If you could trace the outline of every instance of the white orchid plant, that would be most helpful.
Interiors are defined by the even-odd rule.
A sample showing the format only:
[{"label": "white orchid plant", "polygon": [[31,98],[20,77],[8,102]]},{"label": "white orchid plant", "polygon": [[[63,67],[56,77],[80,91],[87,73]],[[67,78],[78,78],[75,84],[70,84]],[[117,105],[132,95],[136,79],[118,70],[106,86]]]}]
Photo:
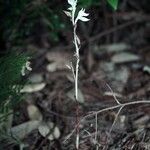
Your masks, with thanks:
[{"label": "white orchid plant", "polygon": [[75,54],[76,58],[77,58],[75,70],[74,67],[73,69],[72,62],[70,66],[67,65],[69,69],[71,69],[72,70],[75,82],[75,97],[78,102],[78,80],[79,64],[80,59],[79,57],[80,41],[79,37],[78,37],[76,32],[77,24],[79,20],[85,22],[89,21],[90,20],[86,17],[90,14],[86,13],[85,14],[85,9],[82,8],[81,10],[77,12],[77,0],[68,0],[68,3],[70,6],[67,11],[64,11],[66,15],[70,18],[73,26],[73,33],[74,37],[73,42],[75,46],[76,53]]},{"label": "white orchid plant", "polygon": [[[82,9],[77,12],[77,0],[68,0],[68,3],[70,6],[67,11],[64,11],[64,12],[70,19],[72,23],[73,27],[73,42],[75,46],[75,54],[74,56],[76,57],[76,61],[75,68],[72,64],[72,61],[71,64],[66,66],[70,69],[71,69],[74,79],[75,83],[75,99],[77,103],[77,106],[79,101],[78,96],[78,82],[79,66],[80,58],[79,53],[80,47],[81,45],[79,37],[78,37],[76,32],[77,26],[77,24],[79,20],[85,22],[89,21],[90,20],[86,17],[90,14],[86,13],[85,14],[85,9],[82,8]],[[77,131],[76,142],[76,149],[80,148],[79,147],[79,131]],[[77,118],[78,116],[78,110],[77,112]],[[78,124],[79,124],[78,120],[77,123]]]}]

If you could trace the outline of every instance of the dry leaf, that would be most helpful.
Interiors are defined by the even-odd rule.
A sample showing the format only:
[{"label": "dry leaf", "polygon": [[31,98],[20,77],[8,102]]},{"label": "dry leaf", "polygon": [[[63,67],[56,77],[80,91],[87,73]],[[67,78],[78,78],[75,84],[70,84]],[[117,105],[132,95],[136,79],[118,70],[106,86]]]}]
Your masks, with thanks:
[{"label": "dry leaf", "polygon": [[139,56],[135,55],[136,54],[121,52],[123,53],[121,53],[115,55],[111,58],[112,62],[117,63],[123,63],[136,61],[140,59]]},{"label": "dry leaf", "polygon": [[37,129],[40,124],[40,121],[29,121],[27,122],[26,122],[22,124],[16,126],[9,130],[9,133],[15,137],[20,138],[18,139],[23,139],[24,138],[34,130]]},{"label": "dry leaf", "polygon": [[44,121],[39,127],[38,129],[40,134],[44,137],[46,137],[50,140],[58,139],[60,136],[60,131],[58,127],[53,125],[55,124],[51,122],[45,123]]},{"label": "dry leaf", "polygon": [[103,45],[99,47],[99,51],[104,50],[102,51],[114,52],[118,52],[127,50],[131,48],[131,46],[130,46],[125,43],[114,43],[116,44],[104,45]]},{"label": "dry leaf", "polygon": [[57,64],[58,63],[54,62],[49,64],[46,66],[47,71],[49,72],[53,72],[57,70]]},{"label": "dry leaf", "polygon": [[30,93],[40,91],[47,85],[44,83],[35,83],[37,84],[33,84],[25,85],[23,89],[21,89],[21,93]]},{"label": "dry leaf", "polygon": [[32,120],[37,120],[42,121],[43,117],[40,111],[37,106],[31,104],[31,106],[30,104],[27,108],[28,115],[31,121]]}]

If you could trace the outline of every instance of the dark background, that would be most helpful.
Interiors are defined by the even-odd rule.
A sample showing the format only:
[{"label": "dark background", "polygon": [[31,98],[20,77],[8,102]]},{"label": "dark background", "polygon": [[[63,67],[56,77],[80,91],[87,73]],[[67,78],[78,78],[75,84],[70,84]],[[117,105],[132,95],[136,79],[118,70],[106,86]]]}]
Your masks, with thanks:
[{"label": "dark background", "polygon": [[[26,149],[37,149],[42,150],[47,149],[68,150],[75,149],[75,134],[65,143],[63,142],[68,134],[72,131],[76,124],[75,120],[76,108],[76,103],[68,96],[68,92],[74,89],[74,84],[72,81],[72,75],[65,65],[70,62],[74,62],[74,47],[72,42],[73,36],[71,23],[68,17],[64,14],[63,10],[67,10],[68,6],[67,1],[63,0],[5,0],[0,2],[0,56],[3,57],[9,52],[18,52],[30,56],[31,65],[33,70],[24,77],[30,84],[41,82],[46,85],[43,89],[35,92],[27,93],[23,96],[24,100],[15,107],[12,126],[18,125],[30,120],[28,113],[28,106],[32,104],[38,108],[42,114],[45,122],[52,121],[59,129],[61,134],[60,138],[51,141],[41,136],[36,129],[23,139],[23,143],[30,145]],[[119,95],[118,98],[123,102],[142,100],[148,100],[150,96],[150,64],[150,4],[149,0],[120,0],[116,11],[104,0],[79,0],[78,8],[85,8],[89,15],[90,21],[86,23],[81,22],[78,24],[77,33],[81,40],[82,46],[80,50],[81,59],[80,64],[79,89],[81,90],[81,97],[84,97],[84,103],[80,105],[79,110],[80,117],[84,116],[92,111],[97,111],[105,107],[111,106],[115,104],[113,97],[108,94],[110,91],[107,84],[111,87],[113,91]],[[106,146],[108,150],[117,149],[130,149],[135,145],[133,149],[146,150],[146,145],[150,144],[150,135],[149,131],[150,123],[149,113],[150,113],[149,105],[143,104],[130,107],[123,109],[114,128],[111,139],[107,143],[107,133],[117,113],[115,110],[100,114],[98,117],[98,140],[100,144],[100,149]],[[95,134],[95,118],[90,118],[81,124],[81,140],[80,149],[87,150],[95,149],[96,145],[92,142],[92,138],[85,131]],[[19,144],[9,144],[4,141],[6,149],[17,149]],[[125,120],[122,122],[120,121],[125,115]],[[30,80],[35,74],[34,79]],[[149,69],[143,69],[146,67]]]}]

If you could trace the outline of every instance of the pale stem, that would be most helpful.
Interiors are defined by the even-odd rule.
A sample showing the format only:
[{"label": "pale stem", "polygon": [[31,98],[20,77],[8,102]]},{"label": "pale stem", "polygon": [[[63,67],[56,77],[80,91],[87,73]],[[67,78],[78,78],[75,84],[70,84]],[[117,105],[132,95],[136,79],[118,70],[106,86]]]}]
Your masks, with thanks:
[{"label": "pale stem", "polygon": [[77,41],[77,37],[76,30],[77,26],[75,23],[74,28],[74,33],[73,31],[74,35],[74,43],[76,51],[75,55],[76,57],[76,65],[75,69],[76,67],[75,72],[75,98],[78,102],[78,82],[79,68],[80,57],[79,56],[79,47]]},{"label": "pale stem", "polygon": [[[74,42],[76,52],[75,55],[76,59],[75,74],[74,76],[75,80],[75,99],[77,103],[78,106],[78,82],[79,68],[80,57],[79,56],[79,47],[77,39],[77,33],[76,32],[77,24],[74,24],[74,15],[72,19],[73,21],[72,22],[73,26],[73,30]],[[77,124],[78,124],[77,128],[76,143],[76,149],[78,150],[79,148],[79,130],[78,132],[79,128],[78,115],[78,107],[77,109],[77,115],[76,113],[77,117]]]}]

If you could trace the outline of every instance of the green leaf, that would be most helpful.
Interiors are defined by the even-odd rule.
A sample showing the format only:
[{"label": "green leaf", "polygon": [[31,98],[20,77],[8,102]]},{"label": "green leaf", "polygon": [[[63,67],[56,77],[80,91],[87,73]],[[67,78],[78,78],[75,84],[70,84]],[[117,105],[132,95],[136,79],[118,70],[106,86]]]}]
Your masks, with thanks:
[{"label": "green leaf", "polygon": [[111,6],[114,10],[116,10],[118,6],[118,0],[107,0],[107,1]]}]

